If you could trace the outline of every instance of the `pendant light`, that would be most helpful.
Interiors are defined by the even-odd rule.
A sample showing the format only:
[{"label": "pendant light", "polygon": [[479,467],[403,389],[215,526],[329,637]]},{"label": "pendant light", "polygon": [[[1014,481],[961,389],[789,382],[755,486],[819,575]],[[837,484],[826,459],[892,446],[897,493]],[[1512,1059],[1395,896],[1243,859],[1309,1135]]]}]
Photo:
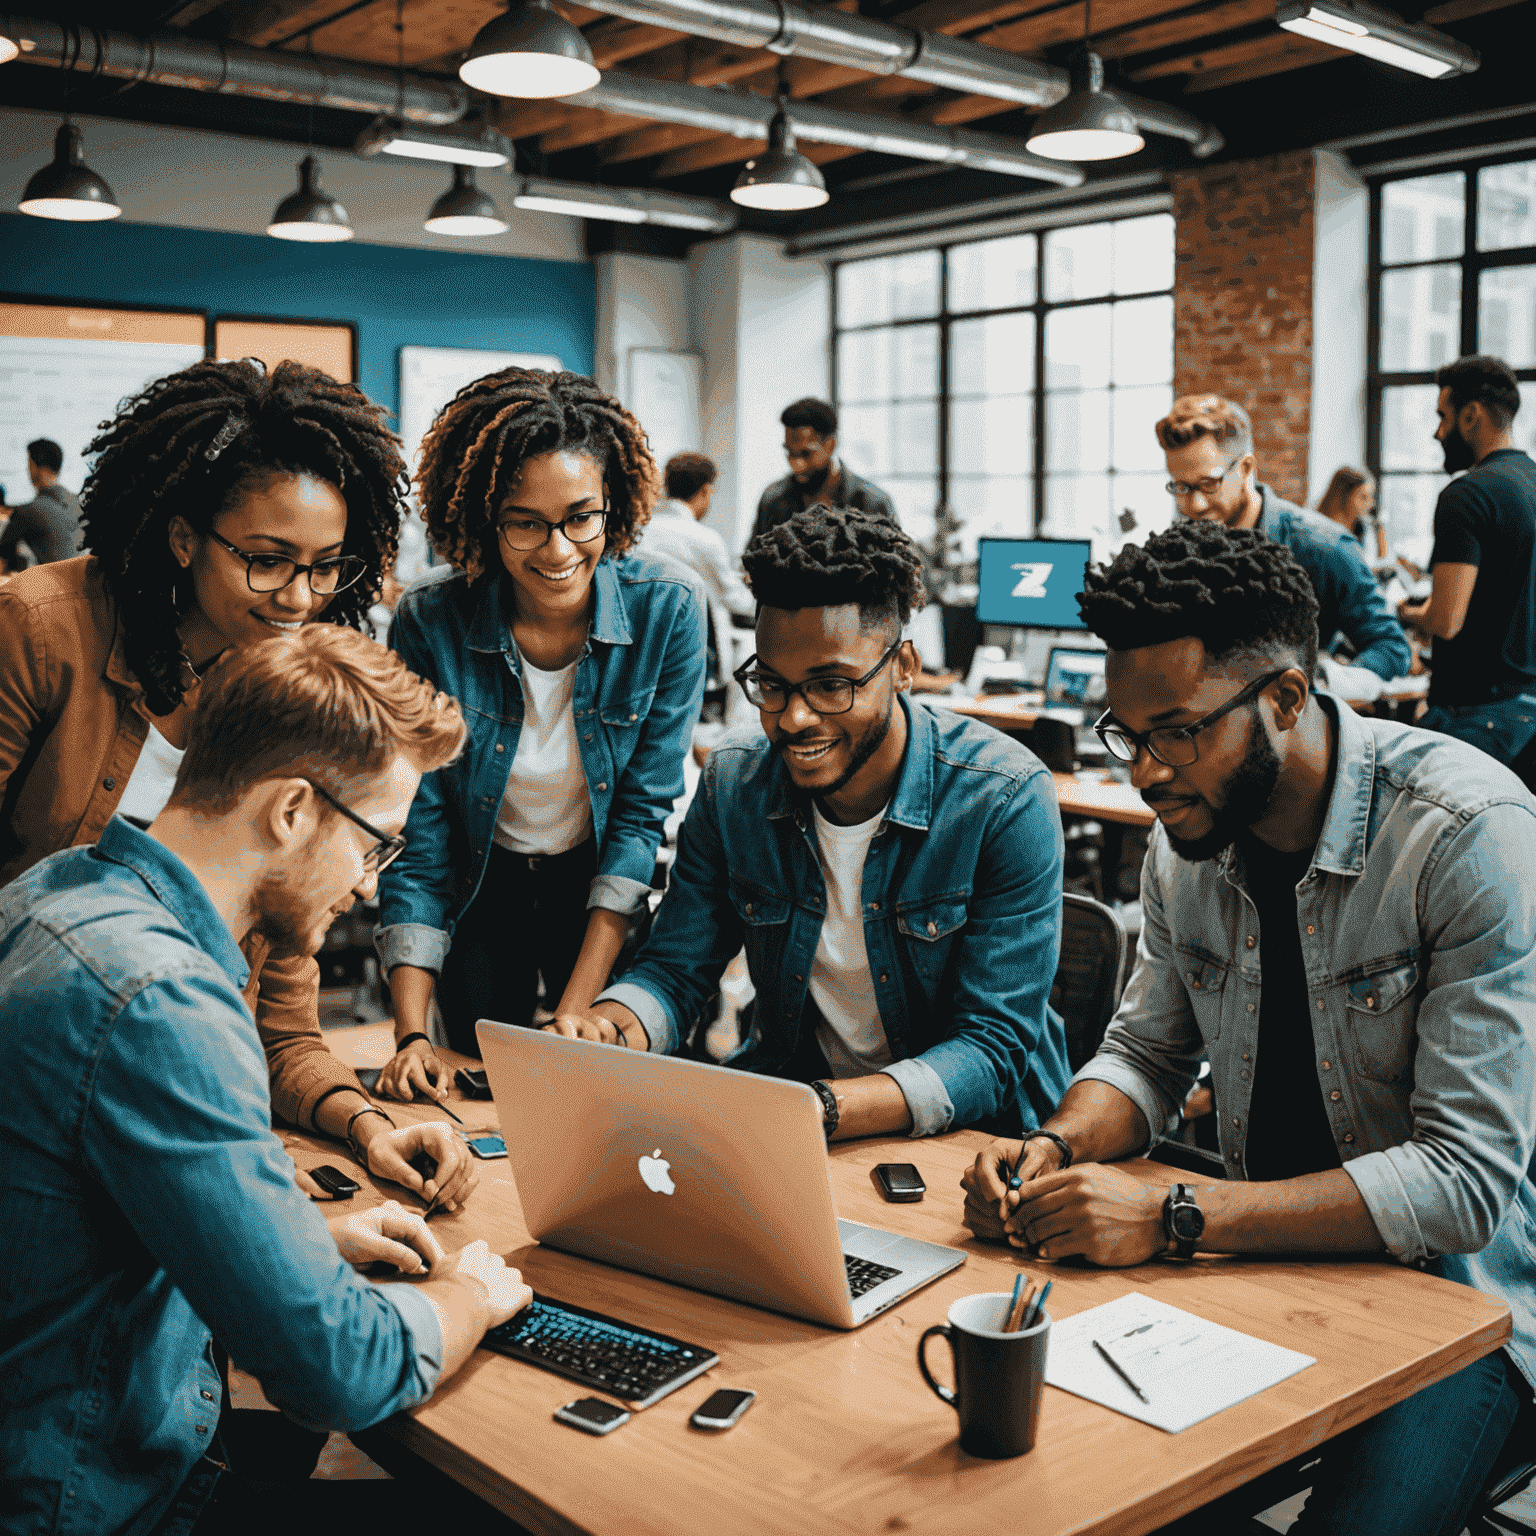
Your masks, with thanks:
[{"label": "pendant light", "polygon": [[1029,151],[1051,159],[1085,161],[1113,159],[1137,153],[1145,144],[1132,111],[1111,91],[1104,87],[1104,70],[1101,58],[1091,50],[1091,0],[1085,0],[1084,47],[1069,63],[1071,86],[1068,96],[1038,116],[1026,144]]},{"label": "pendant light", "polygon": [[100,221],[118,217],[123,210],[105,180],[84,164],[81,152],[81,133],[66,120],[56,133],[54,160],[30,178],[18,206],[24,214],[64,221]]},{"label": "pendant light", "polygon": [[497,96],[536,99],[568,96],[592,88],[601,78],[589,43],[577,28],[563,18],[548,0],[514,0],[507,11],[480,28],[459,70],[460,79],[473,88]]},{"label": "pendant light", "polygon": [[491,198],[476,187],[474,168],[460,164],[454,166],[453,186],[435,201],[424,224],[426,230],[433,233],[469,237],[505,233],[508,227]]},{"label": "pendant light", "polygon": [[300,242],[325,243],[349,240],[355,236],[343,205],[320,189],[318,164],[313,154],[307,154],[299,165],[299,188],[278,204],[266,233],[275,237]]},{"label": "pendant light", "polygon": [[769,211],[803,211],[823,205],[829,198],[824,179],[818,167],[796,150],[794,135],[784,108],[784,97],[781,92],[778,108],[770,122],[766,152],[745,163],[730,194],[731,200],[742,206]]},{"label": "pendant light", "polygon": [[[16,39],[9,35],[9,31],[0,31],[0,64],[7,63],[19,56],[21,49]],[[14,25],[8,21],[7,26]]]}]

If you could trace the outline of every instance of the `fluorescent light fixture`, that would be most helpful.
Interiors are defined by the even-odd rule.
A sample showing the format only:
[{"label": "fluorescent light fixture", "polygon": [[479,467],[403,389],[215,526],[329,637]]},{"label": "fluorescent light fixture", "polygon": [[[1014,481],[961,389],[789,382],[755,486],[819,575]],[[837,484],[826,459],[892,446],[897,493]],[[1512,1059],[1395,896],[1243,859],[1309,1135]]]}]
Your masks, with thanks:
[{"label": "fluorescent light fixture", "polygon": [[1083,51],[1070,62],[1071,86],[1070,94],[1036,119],[1025,146],[1032,152],[1051,159],[1071,161],[1097,161],[1134,154],[1145,145],[1136,118],[1120,99],[1105,86],[1102,59],[1090,51]]},{"label": "fluorescent light fixture", "polygon": [[1287,31],[1360,54],[1423,77],[1442,79],[1473,72],[1480,66],[1480,55],[1449,35],[1423,24],[1409,23],[1385,8],[1356,0],[1290,0],[1277,6],[1276,21]]},{"label": "fluorescent light fixture", "polygon": [[601,78],[590,46],[579,30],[559,15],[549,0],[514,0],[507,12],[489,22],[477,33],[459,70],[460,79],[473,88],[494,95],[527,99],[544,99],[570,95],[594,87]]},{"label": "fluorescent light fixture", "polygon": [[781,212],[806,210],[824,205],[829,199],[823,176],[816,165],[797,151],[794,133],[781,106],[770,122],[767,151],[745,163],[730,194],[732,201],[740,205],[760,210]]},{"label": "fluorescent light fixture", "polygon": [[429,232],[464,237],[482,236],[506,232],[509,226],[501,217],[493,201],[475,186],[474,168],[456,164],[452,188],[435,201],[423,226]]},{"label": "fluorescent light fixture", "polygon": [[582,199],[573,193],[555,194],[525,191],[514,197],[514,206],[524,210],[542,211],[586,218],[631,224],[644,224],[647,220],[645,212],[638,208],[621,207]]},{"label": "fluorescent light fixture", "polygon": [[511,152],[502,136],[489,129],[477,131],[462,127],[443,128],[405,123],[399,119],[381,116],[360,134],[354,146],[355,152],[365,158],[380,154],[488,169],[509,164]]},{"label": "fluorescent light fixture", "polygon": [[101,221],[119,217],[122,209],[108,183],[83,163],[80,130],[65,122],[56,132],[54,160],[30,178],[18,204],[19,211],[29,215],[69,222]]},{"label": "fluorescent light fixture", "polygon": [[299,189],[285,198],[278,204],[267,232],[271,236],[292,241],[310,243],[331,243],[352,239],[354,234],[342,204],[319,189],[318,164],[313,155],[306,155],[299,167]]},{"label": "fluorescent light fixture", "polygon": [[529,178],[522,181],[513,205],[517,208],[627,224],[648,224],[722,234],[735,227],[736,217],[729,205],[702,198],[646,189],[612,187]]}]

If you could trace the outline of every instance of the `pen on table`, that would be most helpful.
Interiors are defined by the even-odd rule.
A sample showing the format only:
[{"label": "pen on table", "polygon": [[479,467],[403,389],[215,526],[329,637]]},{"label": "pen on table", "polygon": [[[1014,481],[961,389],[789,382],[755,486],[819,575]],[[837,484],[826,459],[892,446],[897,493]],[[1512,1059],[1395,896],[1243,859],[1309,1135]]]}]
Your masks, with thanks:
[{"label": "pen on table", "polygon": [[1049,1294],[1053,1284],[1053,1280],[1048,1280],[1033,1301],[1029,1316],[1023,1322],[1023,1326],[1026,1330],[1033,1327],[1043,1311],[1044,1304]]},{"label": "pen on table", "polygon": [[1145,1392],[1099,1340],[1093,1339],[1093,1346],[1116,1373],[1144,1403],[1150,1404],[1150,1400]]},{"label": "pen on table", "polygon": [[440,1109],[460,1125],[467,1124],[449,1106],[446,1102],[439,1102],[431,1098],[418,1096],[413,1102],[427,1104]]}]

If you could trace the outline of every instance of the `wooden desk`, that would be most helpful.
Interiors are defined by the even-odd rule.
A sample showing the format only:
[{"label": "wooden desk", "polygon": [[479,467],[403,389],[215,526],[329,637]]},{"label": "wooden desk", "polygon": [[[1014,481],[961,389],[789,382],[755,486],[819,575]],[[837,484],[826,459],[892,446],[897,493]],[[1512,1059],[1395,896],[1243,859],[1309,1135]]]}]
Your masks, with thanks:
[{"label": "wooden desk", "polygon": [[1039,693],[1022,692],[1017,694],[981,695],[973,697],[942,696],[931,699],[932,705],[966,715],[1005,731],[1015,730],[1022,731],[1032,728],[1045,707]]},{"label": "wooden desk", "polygon": [[1077,815],[1126,825],[1149,827],[1155,822],[1155,814],[1131,785],[1111,778],[1080,778],[1073,774],[1055,773],[1053,777],[1060,811],[1064,815]]},{"label": "wooden desk", "polygon": [[[1281,1464],[1501,1346],[1512,1333],[1505,1303],[1389,1261],[1280,1261],[1223,1257],[1113,1271],[1024,1262],[1030,1277],[1056,1280],[1048,1310],[1058,1319],[1136,1290],[1318,1358],[1316,1366],[1174,1437],[1048,1387],[1035,1450],[1013,1461],[981,1462],[959,1451],[956,1416],[924,1387],[914,1362],[917,1337],[961,1295],[1009,1289],[1020,1263],[1014,1252],[975,1242],[961,1224],[960,1174],[989,1138],[969,1131],[923,1141],[892,1137],[839,1145],[830,1156],[833,1191],[841,1214],[966,1249],[966,1265],[853,1333],[834,1332],[530,1245],[506,1164],[485,1163],[480,1187],[461,1210],[433,1224],[449,1248],[482,1236],[539,1290],[714,1347],[721,1364],[602,1440],[589,1440],[552,1421],[553,1410],[582,1392],[565,1380],[482,1350],[424,1406],[390,1421],[385,1431],[540,1536],[719,1536],[719,1532],[814,1533],[1126,1533],[1145,1533]],[[756,1388],[760,1399],[730,1434],[711,1438],[687,1428],[687,1416],[719,1385]],[[869,1170],[881,1160],[915,1161],[929,1185],[924,1203],[892,1207],[878,1197]],[[327,1036],[342,1059],[371,1066],[389,1054],[388,1027],[374,1025]],[[335,1145],[292,1134],[284,1137],[300,1165],[343,1161]],[[1201,1178],[1137,1160],[1123,1166],[1155,1185]],[[397,1119],[430,1118],[426,1107],[390,1106]],[[494,1105],[453,1106],[484,1124]],[[363,1205],[381,1198],[364,1175]]]}]

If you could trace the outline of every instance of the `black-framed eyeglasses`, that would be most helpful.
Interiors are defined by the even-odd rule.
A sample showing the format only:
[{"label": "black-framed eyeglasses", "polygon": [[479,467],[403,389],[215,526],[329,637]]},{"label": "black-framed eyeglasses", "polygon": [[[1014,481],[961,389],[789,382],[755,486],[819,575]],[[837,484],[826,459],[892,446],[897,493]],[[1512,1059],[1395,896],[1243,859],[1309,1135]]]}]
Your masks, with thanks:
[{"label": "black-framed eyeglasses", "polygon": [[287,588],[301,573],[307,575],[311,593],[328,597],[353,585],[366,573],[367,563],[362,557],[348,555],[334,556],[306,565],[277,554],[243,551],[210,529],[209,536],[247,565],[247,585],[252,592],[267,593]]},{"label": "black-framed eyeglasses", "polygon": [[407,845],[405,837],[387,835],[362,818],[313,780],[305,779],[312,789],[337,811],[376,840],[375,844],[366,851],[363,862],[365,870],[374,874],[380,873],[399,857]]},{"label": "black-framed eyeglasses", "polygon": [[1191,765],[1198,760],[1198,745],[1194,737],[1223,716],[1252,699],[1265,687],[1291,669],[1283,667],[1255,680],[1233,697],[1193,723],[1185,726],[1155,728],[1149,732],[1139,733],[1117,723],[1110,723],[1111,711],[1106,711],[1095,724],[1095,732],[1109,753],[1122,762],[1134,763],[1144,747],[1158,763],[1175,768]]},{"label": "black-framed eyeglasses", "polygon": [[1243,457],[1242,454],[1226,466],[1219,477],[1206,477],[1196,482],[1187,482],[1171,479],[1165,484],[1165,491],[1175,498],[1184,499],[1198,492],[1208,499],[1214,496]]},{"label": "black-framed eyeglasses", "polygon": [[799,693],[811,711],[820,716],[844,713],[852,708],[855,691],[869,683],[895,656],[905,641],[898,639],[866,674],[856,679],[835,676],[815,677],[798,684],[791,684],[751,671],[757,659],[755,653],[732,676],[742,688],[747,700],[765,713],[778,714],[787,709],[791,695]]},{"label": "black-framed eyeglasses", "polygon": [[601,510],[578,511],[569,514],[558,522],[552,523],[542,518],[530,515],[515,516],[499,523],[497,529],[498,536],[512,549],[519,552],[530,552],[543,547],[555,531],[559,531],[566,540],[577,545],[592,542],[602,534],[611,507],[606,501]]}]

